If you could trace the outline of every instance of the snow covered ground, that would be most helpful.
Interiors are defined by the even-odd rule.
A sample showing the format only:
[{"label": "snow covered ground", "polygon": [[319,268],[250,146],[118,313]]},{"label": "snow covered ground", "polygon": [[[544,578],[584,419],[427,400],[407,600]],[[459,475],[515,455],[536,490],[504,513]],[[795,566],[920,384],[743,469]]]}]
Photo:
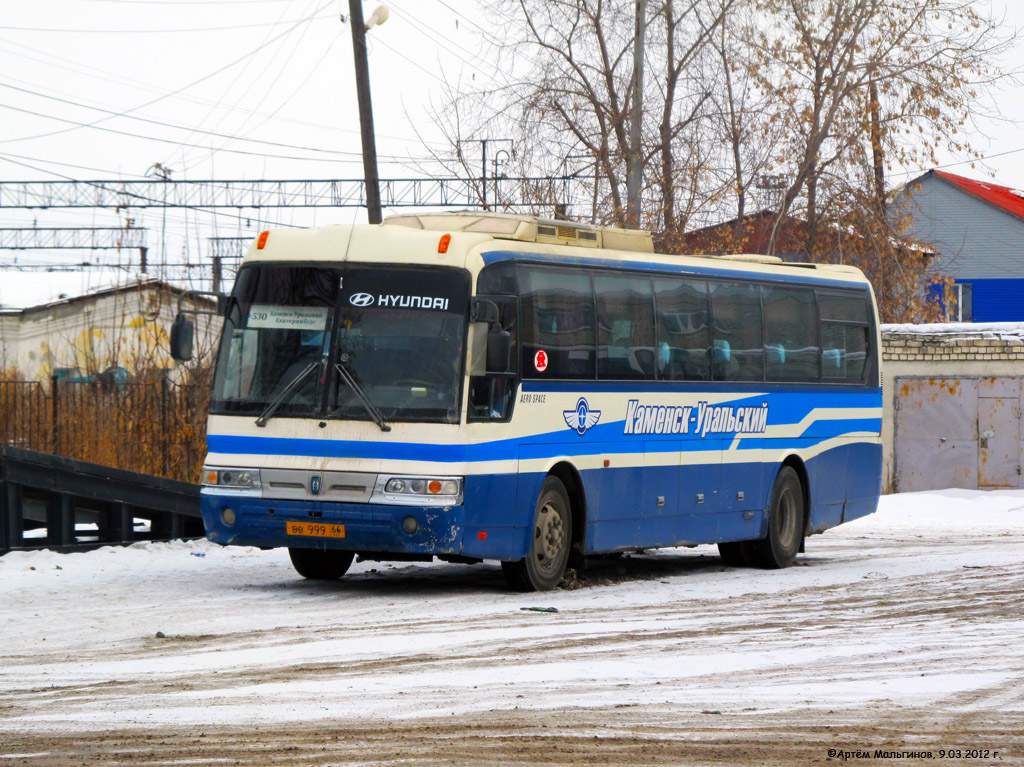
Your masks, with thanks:
[{"label": "snow covered ground", "polygon": [[507,592],[497,566],[358,563],[339,583],[308,583],[294,574],[284,550],[222,549],[204,541],[142,544],[77,554],[14,551],[0,559],[0,764],[171,763],[350,764],[568,764],[793,764],[842,761],[843,750],[907,749],[931,752],[980,749],[988,758],[962,756],[962,764],[1024,764],[1024,491],[951,491],[885,496],[879,513],[809,539],[796,567],[780,571],[726,568],[712,546],[657,552],[588,568],[582,588],[527,595]]}]

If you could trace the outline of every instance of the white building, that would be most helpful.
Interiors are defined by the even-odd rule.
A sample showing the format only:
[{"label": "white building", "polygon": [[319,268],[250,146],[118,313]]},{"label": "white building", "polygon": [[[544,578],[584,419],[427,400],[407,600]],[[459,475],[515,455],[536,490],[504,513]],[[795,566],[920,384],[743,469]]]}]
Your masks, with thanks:
[{"label": "white building", "polygon": [[[21,380],[46,380],[54,374],[61,378],[93,378],[103,373],[122,380],[144,370],[175,369],[176,364],[169,356],[169,336],[171,324],[179,311],[199,309],[209,312],[216,311],[215,301],[185,297],[185,291],[158,280],[150,280],[22,309],[0,309],[0,371],[15,372]],[[215,351],[222,319],[208,314],[190,315],[196,322],[194,348],[196,357]]]}]

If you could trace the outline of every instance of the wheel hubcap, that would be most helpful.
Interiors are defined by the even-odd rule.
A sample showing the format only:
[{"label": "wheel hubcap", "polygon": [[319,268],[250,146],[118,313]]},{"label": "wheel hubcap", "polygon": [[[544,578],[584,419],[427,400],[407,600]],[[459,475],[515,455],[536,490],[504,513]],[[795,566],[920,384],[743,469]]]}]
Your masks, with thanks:
[{"label": "wheel hubcap", "polygon": [[534,548],[536,560],[539,566],[547,570],[554,569],[559,555],[563,548],[565,532],[562,519],[556,507],[550,503],[546,503],[538,515],[535,530]]}]

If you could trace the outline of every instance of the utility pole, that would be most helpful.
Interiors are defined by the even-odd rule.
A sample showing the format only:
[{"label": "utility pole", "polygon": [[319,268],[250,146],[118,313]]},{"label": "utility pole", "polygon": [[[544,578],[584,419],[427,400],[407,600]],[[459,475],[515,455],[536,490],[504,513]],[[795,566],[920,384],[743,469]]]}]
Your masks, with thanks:
[{"label": "utility pole", "polygon": [[366,42],[366,27],[363,17],[361,0],[349,0],[351,33],[352,37],[356,79],[358,105],[361,133],[366,196],[366,205],[369,224],[379,224],[382,220],[380,193],[369,79]]},{"label": "utility pole", "polygon": [[630,137],[630,154],[628,158],[627,177],[627,203],[626,220],[629,227],[638,228],[640,223],[640,192],[642,184],[642,171],[643,159],[641,139],[643,76],[646,17],[646,0],[636,0],[636,13],[634,43],[634,66],[632,88],[633,96]]}]

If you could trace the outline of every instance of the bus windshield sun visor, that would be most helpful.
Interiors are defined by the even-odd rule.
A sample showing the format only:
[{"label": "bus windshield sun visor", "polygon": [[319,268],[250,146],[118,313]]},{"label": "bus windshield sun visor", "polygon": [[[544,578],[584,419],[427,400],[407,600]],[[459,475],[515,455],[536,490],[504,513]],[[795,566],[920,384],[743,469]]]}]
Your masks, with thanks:
[{"label": "bus windshield sun visor", "polygon": [[288,384],[267,406],[255,422],[258,427],[265,427],[268,420],[277,410],[291,395],[319,366],[319,362],[312,362],[294,377]]},{"label": "bus windshield sun visor", "polygon": [[381,413],[369,400],[365,393],[344,365],[339,362],[335,362],[335,368],[343,381],[350,387],[374,422],[375,422],[382,432],[389,432],[392,428],[385,422]]}]

